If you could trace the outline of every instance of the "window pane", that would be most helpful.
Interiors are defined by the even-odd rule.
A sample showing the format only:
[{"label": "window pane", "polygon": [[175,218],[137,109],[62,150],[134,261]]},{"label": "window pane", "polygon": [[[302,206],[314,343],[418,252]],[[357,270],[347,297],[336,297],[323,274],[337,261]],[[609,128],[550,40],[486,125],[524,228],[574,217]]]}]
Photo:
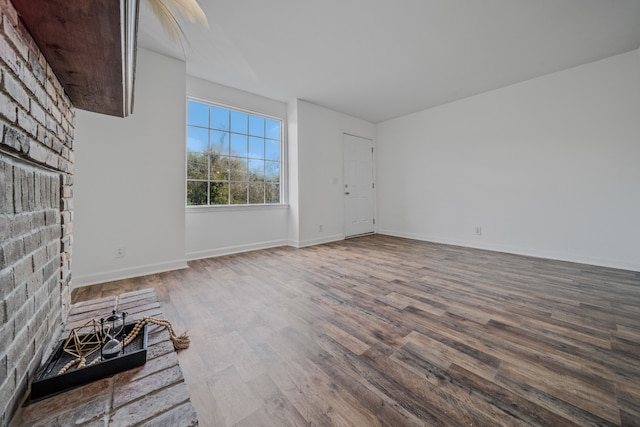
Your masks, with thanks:
[{"label": "window pane", "polygon": [[231,134],[231,155],[239,157],[246,157],[248,153],[248,137],[244,135]]},{"label": "window pane", "polygon": [[264,181],[264,170],[265,164],[264,160],[249,160],[249,181]]},{"label": "window pane", "polygon": [[265,161],[265,180],[273,182],[279,182],[280,178],[280,166],[279,162]]},{"label": "window pane", "polygon": [[188,124],[191,125],[206,127],[209,125],[208,106],[205,104],[194,101],[188,101]]},{"label": "window pane", "polygon": [[187,205],[215,205],[280,203],[280,176],[282,172],[281,157],[282,122],[279,120],[193,100],[187,100],[187,107]]},{"label": "window pane", "polygon": [[212,130],[210,132],[210,136],[211,150],[216,153],[220,153],[225,155],[229,155],[229,135],[227,132]]},{"label": "window pane", "polygon": [[208,171],[208,155],[200,153],[188,152],[187,157],[187,179],[207,179]]},{"label": "window pane", "polygon": [[280,120],[266,119],[266,138],[268,138],[276,140],[280,140],[281,138],[281,133],[280,128],[281,124]]},{"label": "window pane", "polygon": [[231,131],[237,133],[248,134],[248,114],[236,111],[231,111]]},{"label": "window pane", "polygon": [[207,205],[207,191],[208,183],[199,181],[187,181],[187,205]]},{"label": "window pane", "polygon": [[249,183],[249,204],[265,204],[264,192],[265,188],[263,183]]},{"label": "window pane", "polygon": [[269,160],[273,160],[280,161],[280,142],[271,140],[265,140],[265,159]]},{"label": "window pane", "polygon": [[210,205],[227,205],[229,202],[229,186],[228,182],[210,182]]},{"label": "window pane", "polygon": [[247,161],[246,159],[231,157],[230,160],[230,181],[248,181],[248,172]]},{"label": "window pane", "polygon": [[189,126],[188,129],[188,140],[187,145],[188,151],[199,152],[206,152],[208,148],[208,130],[201,128]]},{"label": "window pane", "polygon": [[249,150],[248,157],[260,159],[264,159],[264,150],[265,140],[261,138],[251,137],[249,139]]},{"label": "window pane", "polygon": [[280,201],[280,185],[278,184],[273,183],[271,184],[266,184],[265,191],[265,203],[279,203]]},{"label": "window pane", "polygon": [[255,116],[249,116],[249,134],[255,136],[264,137],[265,129],[265,120],[263,117]]},{"label": "window pane", "polygon": [[240,183],[232,182],[230,187],[231,189],[231,195],[230,193],[231,198],[230,203],[233,204],[247,204],[247,183],[245,182]]},{"label": "window pane", "polygon": [[229,131],[229,125],[230,111],[224,108],[215,106],[210,106],[211,122],[211,128],[214,129]]},{"label": "window pane", "polygon": [[229,156],[212,155],[211,160],[211,174],[210,179],[215,180],[229,180]]}]

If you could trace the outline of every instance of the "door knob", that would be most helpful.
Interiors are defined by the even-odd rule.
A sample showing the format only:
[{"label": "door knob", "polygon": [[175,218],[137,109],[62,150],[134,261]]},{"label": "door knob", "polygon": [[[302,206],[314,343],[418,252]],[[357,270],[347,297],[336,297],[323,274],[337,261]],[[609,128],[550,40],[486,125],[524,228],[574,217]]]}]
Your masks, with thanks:
[{"label": "door knob", "polygon": [[343,194],[348,195],[350,194],[350,192],[346,192]]}]

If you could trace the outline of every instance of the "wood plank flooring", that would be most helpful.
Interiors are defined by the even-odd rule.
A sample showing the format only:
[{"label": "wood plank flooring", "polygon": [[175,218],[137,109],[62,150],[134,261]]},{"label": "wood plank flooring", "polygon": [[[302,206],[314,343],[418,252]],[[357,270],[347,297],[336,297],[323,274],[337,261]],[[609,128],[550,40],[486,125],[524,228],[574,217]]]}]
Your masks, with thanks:
[{"label": "wood plank flooring", "polygon": [[178,356],[202,426],[640,426],[640,273],[374,235],[302,249],[285,247],[191,262],[189,269],[75,289],[74,302],[150,287],[155,288],[165,315],[179,331],[188,330],[193,344]]}]

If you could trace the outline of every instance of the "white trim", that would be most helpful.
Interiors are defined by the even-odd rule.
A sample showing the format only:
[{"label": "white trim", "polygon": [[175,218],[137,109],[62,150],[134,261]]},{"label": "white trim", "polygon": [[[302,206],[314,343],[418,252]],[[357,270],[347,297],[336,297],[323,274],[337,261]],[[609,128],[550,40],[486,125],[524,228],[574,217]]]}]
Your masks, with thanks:
[{"label": "white trim", "polygon": [[342,234],[338,235],[334,235],[320,238],[310,239],[302,241],[289,241],[289,245],[297,248],[301,248],[311,246],[338,241],[344,240],[345,236]]},{"label": "white trim", "polygon": [[216,249],[192,252],[186,254],[188,261],[216,257],[257,250],[266,249],[284,246],[287,246],[289,242],[286,240],[274,240],[276,241],[271,241],[233,246]]},{"label": "white trim", "polygon": [[[240,245],[217,249],[187,253],[187,260],[164,263],[153,264],[76,277],[72,278],[73,288],[87,286],[119,280],[188,268],[187,261],[216,257],[258,250],[286,246],[301,248],[338,241],[345,240],[345,235],[334,235],[321,238],[298,241],[277,240],[251,244]],[[473,242],[458,239],[442,238],[388,230],[380,230],[376,234],[392,236],[441,244],[445,244],[539,258],[578,263],[611,268],[622,269],[632,271],[640,271],[640,265],[612,260],[586,257],[578,257],[566,254],[553,252],[544,252],[498,244],[484,245]]]},{"label": "white trim", "polygon": [[[187,101],[192,100],[196,102],[212,105],[226,109],[233,110],[254,115],[259,116],[270,119],[279,120],[284,126],[285,118],[277,116],[268,114],[254,110],[249,109],[237,106],[233,104],[222,103],[217,101],[211,101],[207,99],[196,96],[191,95],[187,95]],[[281,127],[281,138],[283,131],[283,127]],[[230,130],[227,132],[231,132]]]},{"label": "white trim", "polygon": [[122,76],[121,76],[123,84],[122,91],[122,117],[126,117],[133,113],[135,73],[136,61],[137,33],[138,32],[139,2],[131,0],[121,0],[121,30]]},{"label": "white trim", "polygon": [[194,205],[186,207],[186,213],[189,214],[214,212],[216,211],[221,212],[244,211],[267,210],[287,210],[290,206],[287,204],[249,204],[247,205]]},{"label": "white trim", "polygon": [[378,230],[376,234],[386,235],[423,241],[493,251],[544,259],[550,259],[560,261],[571,262],[596,266],[619,269],[634,271],[640,271],[640,264],[616,260],[577,256],[565,253],[550,251],[541,251],[507,245],[497,244],[482,244],[477,242],[458,239],[445,238],[434,236],[419,235],[408,233],[389,230]]},{"label": "white trim", "polygon": [[[187,195],[186,191],[189,179],[188,176],[188,135],[189,123],[188,108],[189,100],[203,104],[216,106],[231,111],[237,111],[271,120],[276,120],[280,122],[280,181],[277,183],[280,187],[280,204],[288,205],[288,131],[288,124],[286,115],[282,116],[276,116],[232,105],[209,100],[195,96],[187,94],[185,105],[185,141],[184,145],[185,151],[185,205]],[[197,205],[199,206],[214,207],[223,206],[235,206],[233,205]],[[230,136],[232,132],[230,128],[226,131]],[[210,180],[198,180],[196,181],[210,182]],[[274,141],[265,135],[264,140],[268,139]],[[213,129],[207,126],[208,131]],[[209,201],[209,195],[206,200]],[[226,180],[230,183],[232,181]],[[187,208],[191,206],[186,205]]]},{"label": "white trim", "polygon": [[120,280],[160,273],[170,271],[188,268],[186,260],[180,260],[171,262],[150,264],[98,273],[81,276],[74,276],[72,279],[73,288],[104,283],[112,281]]},{"label": "white trim", "polygon": [[[375,141],[373,137],[362,136],[352,132],[342,130],[341,138],[342,140],[342,180],[341,191],[345,191],[343,186],[346,180],[344,163],[345,157],[345,135],[357,138],[369,140],[371,143],[372,152],[371,153],[371,169],[373,189],[372,190],[372,229],[371,234],[375,234],[377,229],[376,223],[377,211],[377,191],[376,180],[377,176],[376,163],[376,150]],[[347,207],[344,197],[343,199],[342,213],[343,221],[343,231],[345,238],[358,236],[357,235],[347,236]],[[368,232],[362,234],[370,234]]]}]

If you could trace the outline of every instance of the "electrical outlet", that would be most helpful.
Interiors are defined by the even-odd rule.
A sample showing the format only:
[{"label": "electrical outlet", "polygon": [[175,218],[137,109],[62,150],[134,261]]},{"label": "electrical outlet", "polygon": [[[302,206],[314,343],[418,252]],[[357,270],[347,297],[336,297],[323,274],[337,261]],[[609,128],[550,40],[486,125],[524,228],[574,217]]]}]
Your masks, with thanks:
[{"label": "electrical outlet", "polygon": [[476,226],[475,229],[475,234],[478,235],[482,235],[482,230],[481,226]]},{"label": "electrical outlet", "polygon": [[323,232],[323,225],[319,225],[318,230],[319,232]]},{"label": "electrical outlet", "polygon": [[117,247],[116,247],[114,252],[115,256],[115,258],[123,258],[125,255],[125,247],[123,246],[119,246]]}]

